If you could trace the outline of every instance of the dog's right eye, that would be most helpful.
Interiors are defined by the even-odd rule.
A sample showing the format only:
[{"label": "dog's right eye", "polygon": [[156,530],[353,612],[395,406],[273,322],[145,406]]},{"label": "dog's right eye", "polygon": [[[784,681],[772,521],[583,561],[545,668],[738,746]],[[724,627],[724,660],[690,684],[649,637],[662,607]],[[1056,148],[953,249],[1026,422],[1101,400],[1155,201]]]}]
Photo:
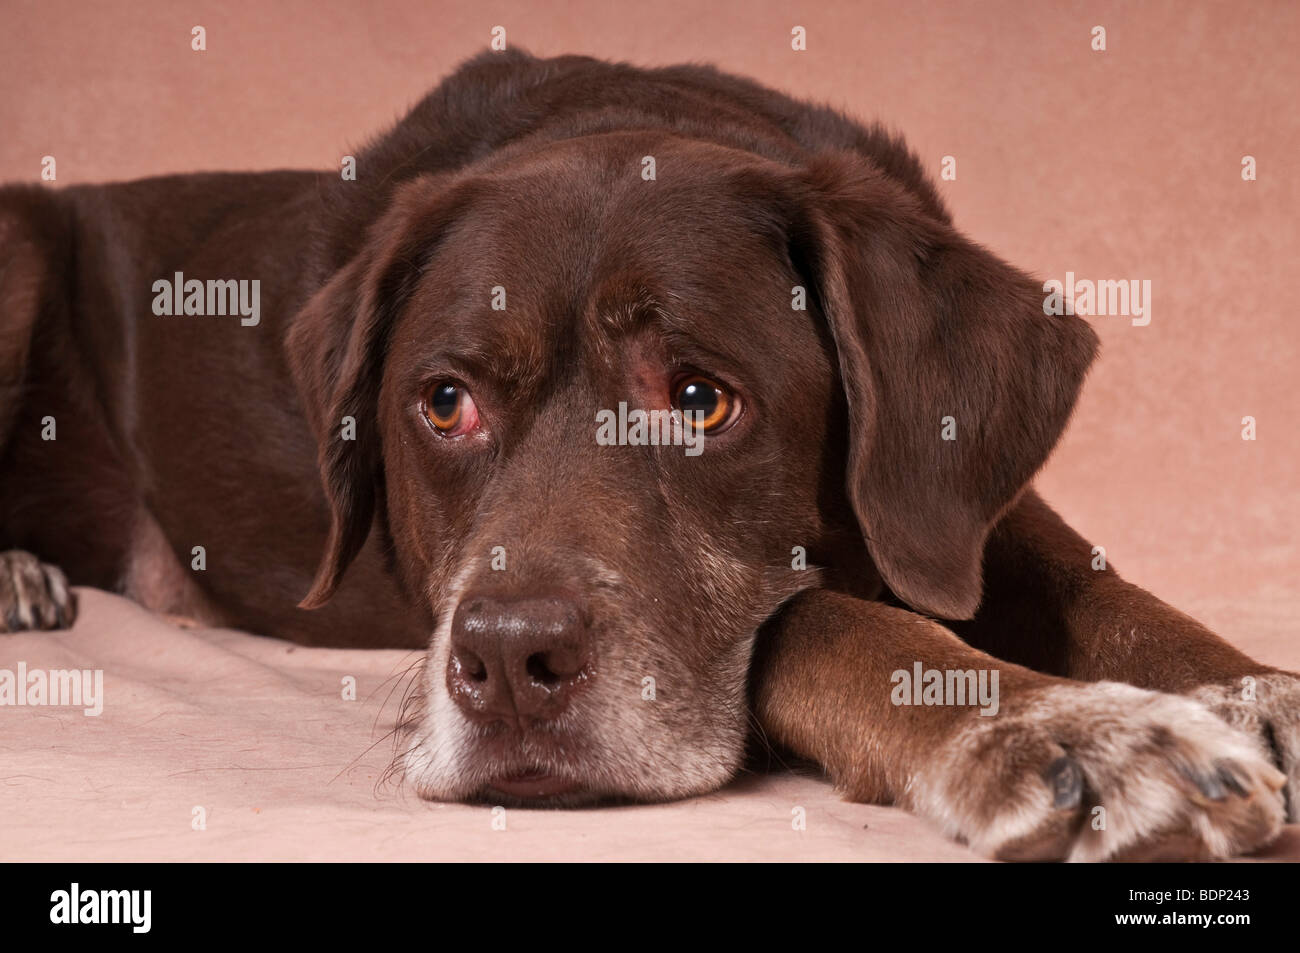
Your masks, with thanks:
[{"label": "dog's right eye", "polygon": [[426,417],[435,429],[444,436],[458,436],[476,429],[479,422],[477,409],[467,389],[458,383],[450,382],[439,382],[432,387],[425,400],[424,412]]}]

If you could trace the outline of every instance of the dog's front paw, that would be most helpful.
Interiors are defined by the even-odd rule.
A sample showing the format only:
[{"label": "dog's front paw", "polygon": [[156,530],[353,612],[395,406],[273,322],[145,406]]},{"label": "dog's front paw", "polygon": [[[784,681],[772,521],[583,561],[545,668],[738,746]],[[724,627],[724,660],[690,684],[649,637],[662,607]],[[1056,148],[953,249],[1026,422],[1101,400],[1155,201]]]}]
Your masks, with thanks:
[{"label": "dog's front paw", "polygon": [[35,556],[20,550],[0,551],[0,632],[69,628],[76,618],[76,600],[63,573],[58,567],[40,562]]},{"label": "dog's front paw", "polygon": [[1287,777],[1286,797],[1288,821],[1300,824],[1300,676],[1282,671],[1248,677],[1227,685],[1206,686],[1191,692],[1192,696],[1204,702],[1218,715],[1230,724],[1258,738],[1271,754],[1275,764]]},{"label": "dog's front paw", "polygon": [[990,718],[972,712],[909,786],[906,799],[912,808],[982,853],[1007,860],[1159,860],[1224,858],[1260,847],[1277,836],[1284,819],[1283,778],[1256,739],[1228,725],[1198,701],[1108,682],[1073,685],[1052,685],[1027,693]]}]

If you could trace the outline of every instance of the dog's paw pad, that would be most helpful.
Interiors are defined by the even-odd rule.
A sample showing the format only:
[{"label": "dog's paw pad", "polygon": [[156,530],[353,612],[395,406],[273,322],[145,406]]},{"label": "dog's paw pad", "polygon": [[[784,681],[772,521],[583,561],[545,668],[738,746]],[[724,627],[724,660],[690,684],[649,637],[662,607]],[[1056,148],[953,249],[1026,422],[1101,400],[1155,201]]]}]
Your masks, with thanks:
[{"label": "dog's paw pad", "polygon": [[20,550],[0,551],[0,632],[11,632],[69,628],[75,620],[77,608],[75,595],[69,586],[66,577],[58,567],[40,562],[35,556]]}]

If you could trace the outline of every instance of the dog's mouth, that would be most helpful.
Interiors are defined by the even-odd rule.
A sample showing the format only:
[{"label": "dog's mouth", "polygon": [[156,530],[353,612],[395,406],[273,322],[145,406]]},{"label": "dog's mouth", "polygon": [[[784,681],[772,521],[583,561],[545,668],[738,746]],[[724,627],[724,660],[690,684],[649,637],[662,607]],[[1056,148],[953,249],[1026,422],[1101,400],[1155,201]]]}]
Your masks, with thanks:
[{"label": "dog's mouth", "polygon": [[[691,763],[690,750],[666,765],[653,764],[641,769],[604,756],[573,741],[560,749],[532,737],[523,745],[516,739],[476,739],[463,748],[459,765],[443,774],[428,771],[427,764],[417,760],[411,777],[421,798],[515,808],[550,809],[574,809],[676,800],[719,788],[734,772],[717,770],[722,766],[716,753],[707,759],[710,773],[696,772],[689,785],[673,783],[678,776],[668,768]],[[624,773],[611,772],[611,761],[619,764]]]},{"label": "dog's mouth", "polygon": [[466,777],[470,780],[468,800],[491,804],[541,808],[586,806],[605,799],[609,787],[600,783],[590,761],[591,755],[576,737],[557,738],[553,735],[528,732],[521,736],[510,733],[499,733],[470,743]]},{"label": "dog's mouth", "polygon": [[575,795],[586,793],[582,782],[572,777],[535,766],[521,770],[504,772],[496,776],[485,785],[483,793],[489,797],[495,794],[503,795],[508,799],[523,803],[559,803]]}]

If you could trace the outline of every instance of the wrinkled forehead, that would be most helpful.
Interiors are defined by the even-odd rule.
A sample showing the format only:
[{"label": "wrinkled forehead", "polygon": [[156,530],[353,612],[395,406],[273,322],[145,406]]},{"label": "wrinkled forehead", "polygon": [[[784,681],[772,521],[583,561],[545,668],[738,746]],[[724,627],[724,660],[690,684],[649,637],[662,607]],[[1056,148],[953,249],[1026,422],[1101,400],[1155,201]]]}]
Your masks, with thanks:
[{"label": "wrinkled forehead", "polygon": [[650,336],[675,353],[716,358],[746,373],[757,358],[785,345],[800,313],[792,309],[792,287],[799,282],[786,253],[783,234],[761,196],[746,194],[706,154],[693,157],[687,149],[660,149],[653,180],[643,176],[646,143],[622,142],[617,148],[590,152],[571,149],[493,175],[476,184],[473,199],[440,241],[404,314],[404,338],[451,350],[458,359],[521,382],[547,376],[556,361],[617,356],[617,344],[631,336]]}]

